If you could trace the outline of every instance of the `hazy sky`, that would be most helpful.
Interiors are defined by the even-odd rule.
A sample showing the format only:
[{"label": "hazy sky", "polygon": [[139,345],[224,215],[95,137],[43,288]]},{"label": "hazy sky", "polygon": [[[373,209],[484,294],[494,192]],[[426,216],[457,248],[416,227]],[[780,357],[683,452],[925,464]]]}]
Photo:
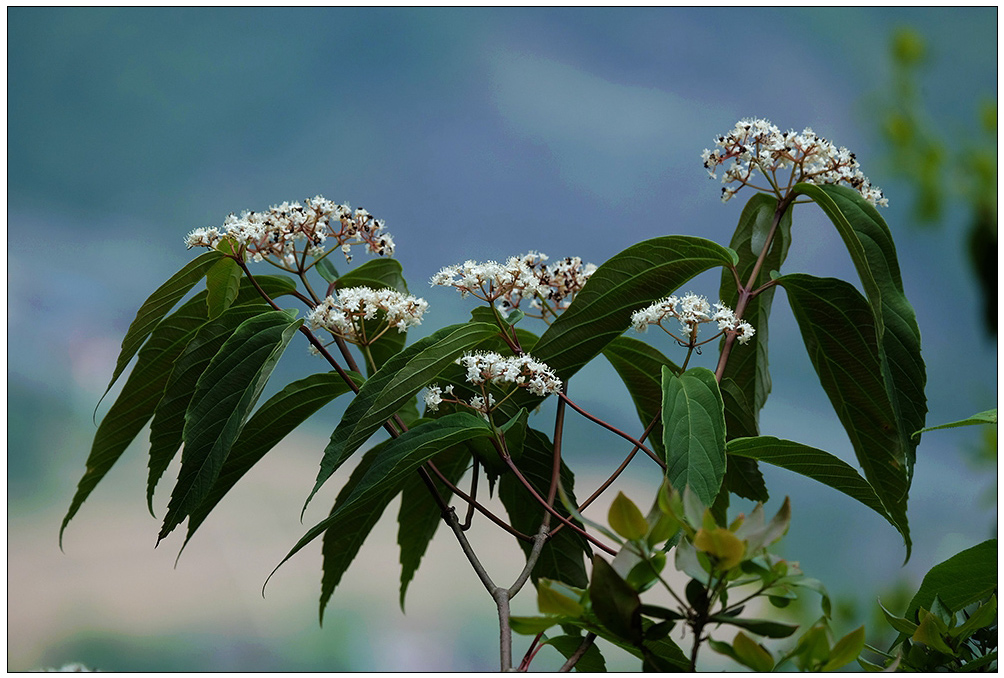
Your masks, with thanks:
[{"label": "hazy sky", "polygon": [[[888,40],[892,28],[911,24],[928,39],[932,53],[922,92],[934,124],[956,136],[974,128],[977,101],[996,98],[996,8],[962,9],[134,9],[8,8],[8,270],[9,508],[26,534],[44,534],[24,561],[62,568],[54,531],[83,467],[93,429],[89,416],[111,372],[121,338],[143,298],[192,257],[181,241],[191,228],[221,224],[226,214],[320,194],[366,208],[387,222],[412,289],[433,306],[419,335],[466,316],[471,306],[426,282],[443,265],[539,250],[555,257],[577,255],[598,264],[638,240],[676,232],[727,243],[747,194],[723,206],[700,163],[700,152],[742,117],[767,117],[784,129],[809,127],[856,152],[865,172],[890,197],[885,216],[896,235],[906,292],[917,308],[928,368],[929,422],[951,421],[995,405],[997,346],[983,338],[960,235],[967,217],[956,209],[941,230],[921,231],[908,224],[912,192],[892,178],[879,156],[873,101],[889,83]],[[899,576],[903,550],[895,531],[846,498],[782,474],[769,478],[776,495],[793,494],[796,520],[787,548],[805,568],[838,590],[854,589],[847,571],[868,552],[876,587]],[[916,576],[947,555],[987,537],[993,513],[968,521],[983,479],[966,466],[961,448],[975,440],[973,432],[925,436],[910,506],[917,547],[908,572]],[[763,430],[854,458],[814,374],[780,294],[771,335],[775,390],[763,415]],[[785,270],[856,278],[837,237],[817,212],[797,212],[793,250]],[[62,658],[47,638],[77,637],[80,626],[44,622],[12,670]],[[628,402],[609,403],[603,383],[582,388],[582,400],[628,426],[636,426]],[[141,518],[143,479],[115,475],[92,498],[128,496]],[[293,349],[278,375],[288,381],[318,366]],[[294,498],[312,481],[309,473],[287,480]],[[695,280],[694,291],[711,295],[716,279]],[[95,519],[87,504],[68,533]],[[322,441],[335,423],[325,419],[313,428]],[[173,586],[169,569],[153,575],[163,587]],[[400,616],[392,595],[383,614]],[[315,623],[310,603],[299,621]]]}]

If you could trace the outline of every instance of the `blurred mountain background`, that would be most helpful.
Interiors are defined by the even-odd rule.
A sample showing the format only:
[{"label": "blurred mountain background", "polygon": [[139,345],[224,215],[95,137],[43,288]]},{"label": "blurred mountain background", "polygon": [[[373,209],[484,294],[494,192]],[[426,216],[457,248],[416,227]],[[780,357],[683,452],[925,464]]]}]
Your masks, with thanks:
[{"label": "blurred mountain background", "polygon": [[[537,251],[599,263],[639,240],[677,232],[728,242],[748,193],[722,206],[699,155],[742,117],[766,117],[783,129],[808,127],[855,152],[864,171],[890,198],[884,216],[895,234],[905,288],[917,311],[928,372],[929,424],[951,421],[996,406],[996,184],[997,8],[695,9],[116,9],[8,7],[8,671],[77,662],[114,671],[491,670],[496,663],[495,611],[449,535],[439,534],[410,590],[404,614],[398,606],[394,512],[389,510],[351,567],[318,628],[319,548],[308,549],[281,568],[261,597],[265,577],[336,496],[337,476],[300,523],[297,515],[343,402],[324,409],[277,449],[229,495],[174,568],[178,539],[153,548],[159,523],[146,512],[143,434],[70,523],[61,554],[56,534],[85,463],[94,429],[92,414],[111,374],[121,339],[143,299],[192,257],[182,240],[191,228],[220,225],[227,214],[320,194],[385,218],[413,292],[427,298],[432,308],[412,339],[467,316],[472,304],[426,282],[441,266]],[[790,494],[794,519],[783,552],[830,588],[846,631],[872,619],[876,596],[903,595],[933,564],[996,533],[996,437],[975,429],[926,433],[919,449],[910,510],[915,554],[904,568],[902,540],[880,517],[837,493],[779,470],[767,475],[774,505]],[[773,393],[762,415],[762,432],[820,447],[854,463],[852,450],[817,381],[785,302],[778,302],[771,320]],[[837,235],[819,211],[805,206],[795,214],[794,245],[784,270],[857,279]],[[579,402],[623,427],[640,430],[626,394],[607,365],[598,364],[572,385]],[[581,484],[598,483],[623,446],[577,420],[565,448]],[[519,550],[486,524],[476,541],[503,571],[520,569]],[[272,380],[272,390],[321,366],[294,344]],[[650,501],[659,479],[641,464],[619,486],[638,503]],[[688,289],[713,296],[718,277],[701,276]],[[533,612],[532,594],[515,600],[514,614]],[[154,505],[161,515],[168,499],[163,490]]]}]

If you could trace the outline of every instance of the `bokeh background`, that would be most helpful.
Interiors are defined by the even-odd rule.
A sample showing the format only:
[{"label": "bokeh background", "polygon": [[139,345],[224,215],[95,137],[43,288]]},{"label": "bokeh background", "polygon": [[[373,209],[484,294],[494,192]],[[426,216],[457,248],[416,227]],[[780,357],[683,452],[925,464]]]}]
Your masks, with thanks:
[{"label": "bokeh background", "polygon": [[[298,512],[342,403],[326,408],[267,457],[228,497],[174,566],[180,537],[153,548],[159,523],[146,512],[144,447],[134,443],[70,524],[61,554],[56,536],[94,436],[92,413],[111,373],[122,335],[145,296],[193,256],[181,241],[191,228],[220,224],[227,213],[322,194],[385,218],[412,289],[433,306],[417,337],[469,314],[470,302],[425,282],[443,265],[537,251],[600,263],[638,240],[676,232],[727,243],[748,193],[724,205],[700,163],[700,152],[742,117],[767,117],[784,129],[809,127],[855,152],[865,172],[890,198],[884,215],[895,233],[906,291],[916,307],[928,370],[929,423],[951,421],[996,406],[997,347],[968,251],[975,209],[971,183],[958,167],[981,153],[992,160],[993,235],[996,252],[996,119],[986,112],[997,96],[997,9],[133,9],[8,8],[8,669],[16,671],[77,661],[107,670],[488,670],[497,665],[494,608],[449,535],[439,534],[411,589],[404,613],[397,604],[396,504],[367,541],[318,627],[319,548],[307,549],[277,572],[263,598],[260,584],[304,530],[322,517],[344,476],[334,478],[300,525]],[[772,510],[788,494],[795,517],[782,551],[827,585],[838,605],[838,633],[874,621],[876,595],[895,606],[936,562],[996,534],[996,444],[975,428],[925,434],[910,499],[915,554],[904,567],[902,541],[882,519],[842,495],[782,471],[768,474]],[[853,462],[851,447],[817,382],[781,294],[771,328],[774,390],[761,419],[763,432],[820,447]],[[857,279],[838,238],[816,209],[796,212],[794,245],[785,270]],[[572,386],[579,402],[617,424],[640,430],[625,392],[608,366],[598,364]],[[574,419],[566,446],[580,485],[597,484],[625,446]],[[894,125],[895,98],[910,77],[913,112],[943,151],[934,181],[918,182],[905,153],[922,145]],[[503,580],[520,568],[516,543],[483,524],[477,542]],[[650,501],[659,476],[641,460],[618,487],[642,504]],[[273,379],[272,390],[321,366],[295,345]],[[916,207],[935,188],[943,191],[933,219]],[[704,275],[689,289],[714,295],[718,279]],[[535,610],[532,593],[515,600],[516,614]],[[913,40],[890,49],[897,31],[908,27]],[[554,669],[556,656],[540,655],[535,666]],[[155,505],[162,516],[168,492],[162,487]],[[611,669],[636,666],[611,654]]]}]

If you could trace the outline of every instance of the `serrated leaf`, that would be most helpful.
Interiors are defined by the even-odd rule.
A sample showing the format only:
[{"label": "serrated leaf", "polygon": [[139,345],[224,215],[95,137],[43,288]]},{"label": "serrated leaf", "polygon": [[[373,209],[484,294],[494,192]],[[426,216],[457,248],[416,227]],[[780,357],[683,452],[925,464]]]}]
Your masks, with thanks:
[{"label": "serrated leaf", "polygon": [[270,311],[245,320],[224,344],[199,379],[185,416],[184,444],[178,481],[173,491],[158,539],[160,541],[206,498],[239,434],[262,392],[271,373],[293,335],[302,324],[302,320],[294,320],[295,311]]},{"label": "serrated leaf", "polygon": [[884,382],[873,314],[868,302],[851,284],[832,278],[818,278],[802,274],[793,274],[777,279],[786,292],[812,363],[823,387],[848,435],[864,474],[905,540],[908,559],[911,547],[906,511],[913,444],[908,447],[903,442],[908,438],[900,429],[895,403],[891,401]]},{"label": "serrated leaf", "polygon": [[[315,374],[288,384],[259,407],[243,427],[207,496],[190,514],[183,549],[209,514],[237,482],[287,435],[322,407],[341,395],[351,390],[341,376],[334,372]],[[348,375],[359,385],[363,382],[362,376],[349,371]]]},{"label": "serrated leaf", "polygon": [[207,272],[206,277],[208,317],[213,319],[219,316],[230,307],[237,296],[243,274],[242,270],[236,261],[228,256],[217,261]]},{"label": "serrated leaf", "polygon": [[628,498],[622,492],[618,492],[608,511],[608,522],[613,530],[627,540],[638,540],[644,538],[648,532],[648,523],[638,507]]},{"label": "serrated leaf", "polygon": [[644,241],[626,249],[599,266],[570,305],[550,326],[530,352],[537,359],[549,365],[562,380],[567,380],[629,327],[632,313],[671,293],[696,275],[715,266],[728,266],[734,262],[735,253],[711,241],[689,236],[665,236]]},{"label": "serrated leaf", "polygon": [[259,304],[244,304],[232,307],[198,329],[173,366],[162,397],[156,408],[150,427],[150,446],[148,467],[147,498],[148,508],[153,515],[153,498],[157,483],[182,445],[185,415],[199,379],[221,347],[242,322],[257,315],[271,311],[271,307],[263,302]]},{"label": "serrated leaf", "polygon": [[205,253],[190,262],[159,287],[141,306],[122,341],[121,348],[112,377],[105,391],[107,393],[144,342],[167,314],[195,284],[205,276],[207,271],[224,255],[214,250]]},{"label": "serrated leaf", "polygon": [[807,195],[822,208],[836,228],[851,255],[873,314],[880,373],[895,416],[894,432],[898,439],[896,454],[903,466],[907,487],[911,479],[917,442],[910,435],[923,427],[927,409],[925,393],[926,372],[920,349],[920,335],[914,310],[904,294],[893,237],[889,228],[873,205],[868,202],[856,191],[846,186],[797,184],[792,193]]},{"label": "serrated leaf", "polygon": [[[629,392],[642,425],[647,427],[652,420],[658,417],[662,404],[662,394],[661,367],[667,367],[674,373],[679,373],[679,368],[659,351],[645,342],[626,336],[621,336],[610,342],[602,352],[618,374]],[[648,443],[656,454],[665,457],[663,445],[662,422],[660,417],[647,439]]]},{"label": "serrated leaf", "polygon": [[[588,586],[588,577],[583,559],[590,556],[589,543],[579,534],[565,526],[546,542],[531,573],[534,583],[542,577],[563,582],[576,587]],[[498,494],[513,528],[529,535],[536,534],[546,511],[511,472],[500,477]],[[553,445],[546,435],[532,428],[528,428],[522,456],[517,467],[541,497],[547,497],[553,466]],[[575,502],[574,493],[574,475],[562,460],[559,474],[561,486],[571,502]],[[529,554],[532,545],[519,539],[519,544],[525,554]],[[559,514],[568,517],[568,512],[558,503],[555,507]],[[552,517],[551,528],[555,527],[557,520]]]},{"label": "serrated leaf", "polygon": [[886,511],[871,485],[850,465],[829,453],[798,443],[767,436],[759,436],[752,438],[742,438],[729,441],[726,446],[729,455],[757,459],[803,475],[850,496],[876,512],[898,529],[896,524]]},{"label": "serrated leaf", "polygon": [[[93,490],[111,468],[153,415],[161,399],[174,363],[192,338],[207,320],[206,292],[202,291],[184,304],[174,313],[160,321],[139,353],[136,364],[122,390],[99,425],[87,460],[85,473],[79,482],[76,492],[60,529],[60,541],[67,525]],[[274,298],[290,292],[296,285],[286,277],[262,276],[257,279],[264,290]],[[245,280],[235,304],[260,303],[259,293]]]},{"label": "serrated leaf", "polygon": [[481,323],[467,323],[446,327],[421,340],[394,356],[369,378],[349,405],[325,449],[316,481],[305,503],[304,508],[320,487],[337,469],[348,458],[405,403],[419,390],[435,380],[437,375],[465,352],[484,339],[497,333],[497,328]]},{"label": "serrated leaf", "polygon": [[321,616],[327,602],[365,537],[359,527],[376,513],[373,524],[387,504],[400,490],[407,477],[440,451],[474,437],[492,435],[491,430],[482,418],[466,413],[456,413],[425,422],[382,444],[378,453],[350,490],[343,489],[331,514],[308,531],[281,561],[275,570],[320,535],[324,533],[324,574],[322,579]]},{"label": "serrated leaf", "polygon": [[714,374],[705,368],[694,368],[677,377],[670,369],[662,367],[663,395],[662,421],[667,464],[666,477],[681,494],[687,486],[706,507],[712,505],[719,491],[725,471],[725,427],[723,403]]},{"label": "serrated leaf", "polygon": [[993,409],[978,413],[967,418],[949,423],[924,428],[913,433],[911,437],[916,437],[925,432],[942,429],[982,424],[988,424],[997,425],[997,408]]},{"label": "serrated leaf", "polygon": [[[406,479],[402,491],[402,500],[398,518],[399,529],[397,539],[400,549],[401,574],[399,603],[403,611],[406,591],[436,530],[443,523],[441,511],[418,474],[413,474]],[[456,445],[442,451],[433,458],[436,468],[452,483],[456,484],[471,465],[471,456],[465,445]],[[434,476],[432,476],[444,500],[448,502],[453,493]]]},{"label": "serrated leaf", "polygon": [[906,617],[912,618],[915,612],[922,608],[930,608],[935,596],[939,596],[949,611],[956,612],[991,595],[997,587],[997,539],[991,539],[958,553],[932,568],[925,576],[920,588],[909,604]]}]

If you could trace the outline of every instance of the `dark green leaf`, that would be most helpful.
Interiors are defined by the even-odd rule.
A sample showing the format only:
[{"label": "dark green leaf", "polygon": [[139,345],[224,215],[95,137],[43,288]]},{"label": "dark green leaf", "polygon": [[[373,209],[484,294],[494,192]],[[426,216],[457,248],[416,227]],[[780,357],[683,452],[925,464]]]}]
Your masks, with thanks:
[{"label": "dark green leaf", "polygon": [[798,629],[798,625],[791,625],[767,620],[749,619],[733,617],[720,614],[710,615],[710,619],[713,623],[733,625],[747,630],[758,635],[773,638],[785,638],[791,635]]},{"label": "dark green leaf", "polygon": [[891,231],[875,208],[856,191],[845,186],[797,184],[792,191],[808,196],[820,206],[833,223],[851,255],[874,317],[874,327],[882,379],[895,416],[894,434],[899,438],[897,454],[904,467],[904,473],[908,486],[911,479],[917,441],[911,439],[911,434],[923,428],[927,407],[925,394],[926,372],[921,354],[919,330],[913,309],[904,293]]},{"label": "dark green leaf", "polygon": [[[590,554],[589,544],[581,535],[565,526],[546,542],[532,571],[533,582],[542,577],[559,581],[579,588],[589,585],[583,557]],[[546,511],[511,472],[501,477],[499,485],[499,498],[506,509],[510,523],[516,530],[528,535],[536,534]],[[553,445],[546,435],[532,428],[528,428],[522,456],[517,464],[520,471],[541,497],[547,497],[553,468]],[[560,482],[570,500],[574,502],[574,477],[570,469],[562,461],[560,469]],[[529,554],[532,545],[520,539],[519,544],[525,554]],[[567,517],[568,513],[557,501],[555,507],[559,514]],[[555,527],[556,519],[552,518],[551,527]]]},{"label": "dark green leaf", "polygon": [[910,483],[909,470],[914,448],[903,443],[909,437],[901,434],[894,404],[890,399],[883,379],[874,319],[869,304],[853,286],[841,280],[794,274],[777,279],[785,289],[809,355],[820,381],[849,437],[864,474],[906,542],[908,558],[911,544],[906,513],[907,497]]},{"label": "dark green leaf", "polygon": [[705,506],[711,506],[720,488],[726,467],[724,405],[714,374],[705,368],[693,368],[678,377],[668,367],[662,367],[664,448],[667,454],[667,479],[681,493],[688,485]]},{"label": "dark green leaf", "polygon": [[497,328],[480,322],[448,326],[417,342],[393,357],[369,378],[349,405],[325,449],[316,482],[307,499],[304,508],[320,487],[365,441],[397,412],[416,392],[436,379],[437,375],[465,352],[481,341],[497,333]]},{"label": "dark green leaf", "polygon": [[959,553],[932,568],[925,576],[920,588],[911,601],[907,611],[907,618],[911,618],[920,608],[929,609],[937,595],[951,612],[956,612],[967,606],[990,596],[997,588],[997,539],[991,539]]},{"label": "dark green leaf", "polygon": [[236,261],[229,257],[224,257],[213,265],[206,274],[208,317],[213,320],[229,308],[237,296],[243,274],[242,270]]},{"label": "dark green leaf", "polygon": [[686,236],[666,236],[644,241],[626,249],[598,267],[571,304],[550,326],[530,352],[535,358],[547,364],[565,381],[599,353],[629,326],[632,313],[651,304],[672,292],[698,274],[716,266],[730,266],[734,261],[734,253],[708,240]]},{"label": "dark green leaf", "polygon": [[315,267],[320,276],[328,283],[334,283],[338,280],[339,275],[336,269],[327,256],[326,257],[315,262]]},{"label": "dark green leaf", "polygon": [[934,430],[965,426],[981,424],[988,424],[997,425],[997,408],[975,414],[967,418],[953,422],[925,428],[913,433],[913,437],[919,436],[921,433]]},{"label": "dark green leaf", "polygon": [[[184,304],[174,313],[163,319],[150,335],[150,339],[139,352],[137,361],[125,385],[99,426],[87,461],[85,474],[79,482],[77,490],[60,530],[60,542],[66,526],[89,495],[153,415],[161,399],[174,364],[189,342],[207,321],[206,291],[202,291]],[[296,288],[291,279],[280,276],[263,276],[256,279],[263,290],[273,298],[287,294]],[[261,304],[261,298],[250,282],[244,281],[234,305]]]},{"label": "dark green leaf", "polygon": [[[208,515],[236,483],[289,433],[325,405],[337,397],[351,390],[339,374],[332,372],[314,374],[289,384],[261,405],[243,427],[208,495],[190,515],[184,547]],[[359,385],[364,381],[361,375],[350,372],[349,376]]]},{"label": "dark green leaf", "polygon": [[[577,672],[606,672],[606,666],[605,661],[598,647],[593,642],[575,663],[574,668]],[[544,643],[554,646],[566,659],[571,658],[579,649],[584,641],[584,637],[575,635],[564,635],[548,639]]]},{"label": "dark green leaf", "polygon": [[[407,588],[415,573],[427,548],[442,520],[441,510],[431,495],[426,485],[418,474],[412,474],[405,481],[402,491],[402,500],[398,517],[399,528],[397,540],[400,547],[400,560],[402,567],[400,582],[400,604],[403,611]],[[442,451],[431,460],[439,471],[452,483],[456,484],[471,465],[471,455],[464,445],[457,445]],[[452,492],[433,475],[434,480],[444,500],[449,502]]]},{"label": "dark green leaf", "polygon": [[[755,334],[748,344],[734,347],[725,368],[722,379],[724,396],[726,379],[734,382],[737,392],[742,393],[748,402],[739,403],[726,397],[725,402],[728,438],[758,436],[758,418],[771,390],[771,382],[768,367],[768,322],[774,290],[770,287],[749,301],[742,317],[754,327]],[[742,284],[749,282],[772,225],[777,205],[776,197],[763,193],[757,193],[747,202],[729,247],[738,254],[737,273]],[[771,245],[751,289],[759,288],[770,280],[770,272],[779,270],[786,257],[791,238],[791,210],[787,209],[779,222]],[[719,296],[723,304],[736,310],[739,296],[735,277],[730,269],[722,271]],[[732,407],[741,407],[745,411],[733,413]]]},{"label": "dark green leaf", "polygon": [[[157,406],[150,428],[149,470],[147,488],[147,501],[149,510],[153,515],[153,499],[156,486],[160,478],[182,445],[185,415],[199,379],[223,344],[245,320],[271,310],[270,306],[263,303],[245,304],[231,307],[214,319],[201,327],[175,362],[161,399]],[[236,265],[231,258],[217,263],[231,262]]]},{"label": "dark green leaf", "polygon": [[726,446],[729,456],[757,459],[808,477],[850,496],[876,512],[896,527],[896,523],[890,517],[870,484],[851,466],[829,453],[801,444],[768,436],[761,436],[753,438],[741,438],[729,441]]},{"label": "dark green leaf", "polygon": [[156,290],[140,307],[122,342],[121,348],[112,377],[105,392],[106,394],[144,342],[170,310],[190,290],[223,255],[216,250],[206,252],[190,262]]},{"label": "dark green leaf", "polygon": [[272,371],[302,320],[294,320],[295,311],[268,311],[244,321],[224,344],[199,379],[185,416],[184,443],[181,468],[158,539],[160,541],[206,498],[239,434],[262,392]]},{"label": "dark green leaf", "polygon": [[374,523],[387,504],[401,489],[408,476],[424,463],[442,450],[474,437],[491,435],[491,430],[482,418],[466,413],[456,413],[423,423],[382,444],[379,451],[351,489],[343,488],[331,514],[308,531],[282,560],[276,569],[321,534],[326,533],[323,551],[325,555],[324,574],[322,581],[321,612],[324,607],[369,530],[361,534],[359,525],[366,522],[360,516],[370,516],[377,513]]},{"label": "dark green leaf", "polygon": [[609,631],[634,644],[639,644],[642,640],[642,630],[640,609],[641,603],[637,593],[601,556],[597,555],[593,557],[592,577],[589,586],[589,593],[593,611],[598,619]]},{"label": "dark green leaf", "polygon": [[659,418],[646,440],[654,451],[661,456],[665,456],[663,445],[663,428],[660,414],[662,403],[662,392],[661,371],[664,366],[668,367],[675,373],[679,373],[679,368],[659,351],[645,342],[622,335],[610,342],[602,352],[621,378],[631,396],[642,425],[647,427],[654,419]]}]

